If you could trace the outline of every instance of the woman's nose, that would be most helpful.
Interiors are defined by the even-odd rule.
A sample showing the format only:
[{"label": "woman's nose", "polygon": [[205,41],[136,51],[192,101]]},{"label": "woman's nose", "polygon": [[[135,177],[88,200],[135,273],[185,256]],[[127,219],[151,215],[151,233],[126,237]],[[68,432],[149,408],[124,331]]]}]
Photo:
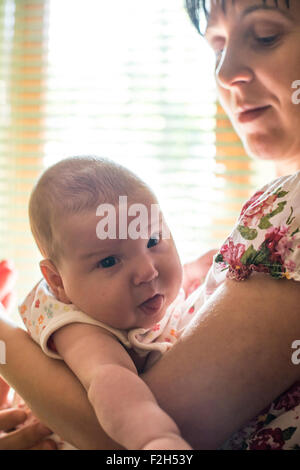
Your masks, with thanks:
[{"label": "woman's nose", "polygon": [[244,50],[239,46],[237,42],[233,45],[230,41],[226,46],[223,52],[222,56],[218,65],[216,69],[216,79],[219,86],[228,90],[234,87],[238,87],[247,83],[251,82],[253,78],[253,73],[249,63],[249,57],[247,57]]},{"label": "woman's nose", "polygon": [[159,274],[157,269],[156,268],[152,258],[149,256],[143,256],[136,260],[136,262],[134,266],[133,278],[133,282],[136,286],[142,283],[150,282],[157,278]]}]

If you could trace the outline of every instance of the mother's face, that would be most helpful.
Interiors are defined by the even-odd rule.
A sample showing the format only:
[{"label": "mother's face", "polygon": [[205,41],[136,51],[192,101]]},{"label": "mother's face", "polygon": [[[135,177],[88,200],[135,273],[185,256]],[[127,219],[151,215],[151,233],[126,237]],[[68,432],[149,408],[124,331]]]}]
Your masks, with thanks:
[{"label": "mother's face", "polygon": [[[300,0],[290,0],[290,8],[286,7],[285,0],[279,0],[277,9],[274,0],[268,0],[265,6],[262,0],[227,0],[225,13],[222,9],[221,2],[214,0],[206,34],[207,40],[216,52],[216,80],[221,103],[231,119],[246,148],[250,154],[264,159],[285,160],[300,163],[300,104],[293,104],[292,97],[298,90],[292,88],[293,81],[300,80]],[[299,87],[298,100],[300,97],[300,87]]]}]

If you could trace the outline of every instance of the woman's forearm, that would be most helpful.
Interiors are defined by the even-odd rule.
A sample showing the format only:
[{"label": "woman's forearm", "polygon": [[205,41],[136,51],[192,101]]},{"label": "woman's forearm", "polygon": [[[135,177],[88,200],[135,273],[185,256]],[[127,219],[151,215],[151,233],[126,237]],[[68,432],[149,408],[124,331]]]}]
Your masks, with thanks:
[{"label": "woman's forearm", "polygon": [[3,317],[0,317],[0,340],[5,344],[6,352],[6,364],[0,364],[0,374],[23,398],[38,418],[64,439],[80,449],[116,449],[121,448],[109,438],[100,427],[83,387],[67,366],[61,361],[47,357],[25,332]]},{"label": "woman's forearm", "polygon": [[[230,434],[238,429],[296,381],[300,378],[300,369],[291,362],[291,343],[300,337],[299,309],[300,295],[298,282],[284,280],[276,281],[262,274],[258,274],[246,282],[226,281],[203,307],[201,316],[167,354],[144,375],[144,379],[154,394],[160,406],[172,417],[179,427],[184,438],[196,449],[217,448]],[[14,330],[11,326],[0,324],[0,335],[7,343],[7,365],[1,366],[0,371],[6,379],[30,405],[37,416],[63,437],[81,448],[110,448],[110,443],[101,432],[82,386],[62,362],[47,358],[22,330]]]}]

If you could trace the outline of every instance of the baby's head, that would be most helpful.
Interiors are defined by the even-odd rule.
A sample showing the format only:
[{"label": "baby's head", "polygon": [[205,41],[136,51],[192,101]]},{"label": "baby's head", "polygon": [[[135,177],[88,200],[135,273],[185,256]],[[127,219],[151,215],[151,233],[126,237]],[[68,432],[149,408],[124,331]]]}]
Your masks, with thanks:
[{"label": "baby's head", "polygon": [[110,160],[94,157],[73,157],[61,161],[46,170],[37,183],[31,195],[29,206],[29,214],[32,233],[44,258],[40,264],[42,272],[55,296],[63,302],[75,304],[78,308],[94,318],[116,328],[128,329],[136,327],[149,328],[163,317],[166,309],[175,298],[181,285],[182,270],[175,244],[159,210],[159,217],[150,217],[157,212],[158,204],[155,195],[141,179],[124,167]]}]

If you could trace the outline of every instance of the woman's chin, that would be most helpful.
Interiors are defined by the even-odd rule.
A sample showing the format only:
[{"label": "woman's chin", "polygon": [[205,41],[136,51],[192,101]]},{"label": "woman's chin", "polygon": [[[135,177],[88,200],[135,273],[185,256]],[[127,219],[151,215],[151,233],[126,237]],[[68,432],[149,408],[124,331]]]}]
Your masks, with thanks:
[{"label": "woman's chin", "polygon": [[284,146],[284,141],[282,140],[274,133],[273,136],[267,136],[264,134],[255,133],[247,136],[243,141],[247,154],[255,159],[266,160],[274,161],[283,160],[287,150]]}]

